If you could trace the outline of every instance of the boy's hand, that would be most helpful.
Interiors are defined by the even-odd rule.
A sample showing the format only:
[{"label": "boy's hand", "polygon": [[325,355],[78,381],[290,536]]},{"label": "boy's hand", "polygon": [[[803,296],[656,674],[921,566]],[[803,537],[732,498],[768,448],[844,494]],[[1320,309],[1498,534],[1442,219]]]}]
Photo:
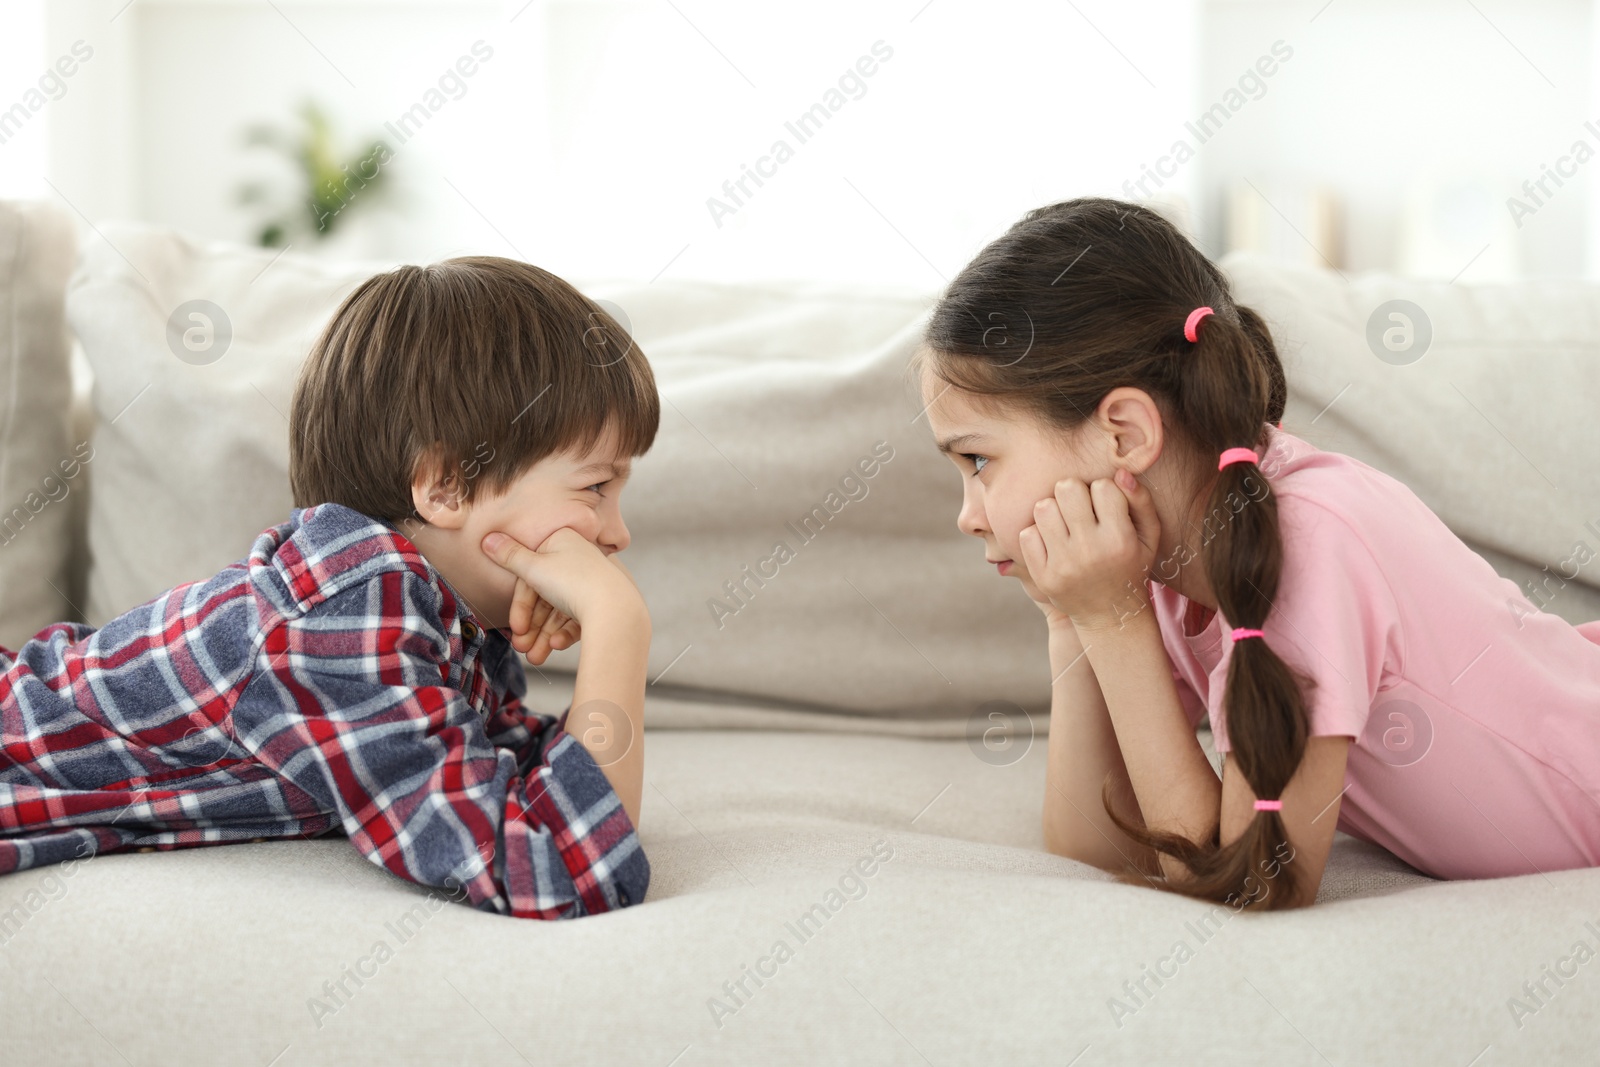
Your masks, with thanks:
[{"label": "boy's hand", "polygon": [[511,645],[536,665],[543,664],[552,651],[568,648],[581,639],[581,624],[538,595],[520,576],[516,581],[514,596],[510,611]]},{"label": "boy's hand", "polygon": [[[568,648],[581,640],[581,623],[555,608],[519,576],[516,583],[510,614],[511,644],[537,666],[543,664],[551,652]],[[624,573],[637,588],[631,574],[621,560],[619,552],[606,557],[615,566]]]},{"label": "boy's hand", "polygon": [[[541,635],[551,642],[560,631],[571,634],[568,644],[579,638],[583,621],[597,614],[635,611],[648,617],[642,596],[627,569],[568,526],[555,531],[534,550],[499,532],[486,535],[482,547],[486,555],[519,579],[512,607],[512,630],[530,636],[529,651],[539,644]],[[550,607],[535,632],[533,619],[540,600]],[[527,629],[518,631],[523,609],[518,600],[527,610]]]},{"label": "boy's hand", "polygon": [[[615,553],[607,557],[608,562],[621,571],[627,578],[629,582],[634,588],[637,593],[638,590],[637,583],[630,571],[623,562],[620,557],[620,553]],[[642,602],[642,593],[640,597]]]}]

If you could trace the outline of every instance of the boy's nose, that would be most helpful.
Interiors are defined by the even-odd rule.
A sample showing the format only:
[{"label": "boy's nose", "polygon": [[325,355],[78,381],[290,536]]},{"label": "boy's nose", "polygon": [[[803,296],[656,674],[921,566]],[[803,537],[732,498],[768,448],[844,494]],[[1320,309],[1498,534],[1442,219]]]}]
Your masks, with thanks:
[{"label": "boy's nose", "polygon": [[602,532],[601,542],[608,555],[626,549],[631,542],[631,535],[626,526],[619,518],[615,527]]}]

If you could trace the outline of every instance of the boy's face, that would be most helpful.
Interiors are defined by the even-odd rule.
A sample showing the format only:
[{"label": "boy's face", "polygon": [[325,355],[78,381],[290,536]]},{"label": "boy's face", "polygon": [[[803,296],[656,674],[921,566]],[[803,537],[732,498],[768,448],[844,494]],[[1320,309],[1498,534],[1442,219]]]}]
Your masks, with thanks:
[{"label": "boy's face", "polygon": [[[523,473],[502,495],[492,497],[482,490],[471,504],[462,503],[440,481],[440,472],[434,471],[430,480],[421,470],[413,485],[414,507],[429,522],[425,527],[412,518],[399,525],[422,553],[468,601],[467,605],[482,625],[496,629],[509,629],[509,612],[517,578],[483,553],[480,542],[489,532],[501,532],[535,550],[556,530],[569,526],[608,555],[626,549],[631,539],[620,510],[620,494],[631,471],[631,457],[616,455],[615,431],[610,427],[597,445],[585,454],[569,452],[547,457]],[[467,478],[475,469],[471,461],[457,478]]]}]

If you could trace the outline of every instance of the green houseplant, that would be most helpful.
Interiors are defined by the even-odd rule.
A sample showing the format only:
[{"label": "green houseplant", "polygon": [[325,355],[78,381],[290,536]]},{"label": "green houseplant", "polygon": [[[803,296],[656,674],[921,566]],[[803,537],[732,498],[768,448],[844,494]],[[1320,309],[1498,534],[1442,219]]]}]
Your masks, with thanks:
[{"label": "green houseplant", "polygon": [[356,204],[371,201],[388,187],[388,172],[384,169],[393,154],[383,140],[373,139],[356,155],[340,157],[329,117],[319,105],[308,99],[298,107],[299,127],[289,132],[273,125],[257,124],[246,129],[245,144],[273,149],[288,159],[298,179],[297,186],[285,196],[276,185],[263,181],[249,181],[239,188],[238,199],[242,205],[265,207],[265,217],[257,234],[257,243],[266,247],[283,247],[302,235],[315,240],[327,239],[351,213]]}]

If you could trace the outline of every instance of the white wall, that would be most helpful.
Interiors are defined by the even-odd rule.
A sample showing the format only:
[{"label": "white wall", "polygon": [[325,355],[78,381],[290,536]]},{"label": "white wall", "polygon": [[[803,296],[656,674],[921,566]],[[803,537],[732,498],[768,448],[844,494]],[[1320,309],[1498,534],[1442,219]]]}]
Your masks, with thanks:
[{"label": "white wall", "polygon": [[[0,106],[80,39],[95,55],[0,153],[0,192],[29,188],[64,197],[88,219],[141,218],[213,237],[251,239],[256,221],[233,200],[240,182],[274,172],[274,158],[240,143],[246,124],[288,120],[297,101],[312,94],[335,114],[350,144],[396,120],[480,39],[494,53],[415,137],[395,146],[393,196],[351,212],[352,229],[324,252],[424,260],[471,250],[517,255],[576,277],[832,278],[933,288],[1026,209],[1068,195],[1156,192],[1192,201],[1197,238],[1213,255],[1227,251],[1230,196],[1240,189],[1259,242],[1286,256],[1475,281],[1522,276],[1600,275],[1600,212],[1591,211],[1600,165],[1586,166],[1517,227],[1504,202],[1557,161],[1600,115],[1593,0],[1333,0],[1077,0],[906,0],[773,6],[717,0],[470,0],[460,1],[60,0],[9,0],[0,12]],[[784,125],[820,100],[877,41],[892,52],[804,145]],[[1189,127],[1264,59],[1274,72],[1247,85],[1222,129],[1202,142]],[[794,153],[735,205],[723,190],[783,139]],[[1320,187],[1339,210],[1323,235],[1306,193]],[[706,202],[713,196],[735,208],[717,224]],[[1179,140],[1195,152],[1179,165],[1171,157]]]},{"label": "white wall", "polygon": [[[28,0],[0,10],[0,198],[30,198],[49,194],[45,178],[51,105],[65,94],[51,81],[42,89],[38,81],[44,74],[44,14],[40,0]],[[21,103],[23,110],[4,117]]]},{"label": "white wall", "polygon": [[1203,160],[1203,232],[1214,236],[1224,230],[1224,198],[1231,181],[1246,176],[1265,191],[1320,183],[1338,190],[1345,209],[1343,264],[1351,269],[1398,268],[1407,273],[1479,281],[1520,276],[1582,276],[1598,267],[1586,220],[1600,160],[1566,184],[1517,229],[1504,202],[1581,136],[1600,149],[1600,136],[1583,131],[1584,120],[1597,119],[1592,5],[1589,0],[1405,0],[1319,0],[1289,4],[1264,0],[1207,0],[1202,24],[1201,79],[1213,88],[1225,84],[1270,41],[1282,37],[1295,51],[1264,96],[1240,112],[1235,125],[1208,145]]},{"label": "white wall", "polygon": [[[51,7],[50,49],[84,38],[95,42],[98,82],[57,107],[51,169],[63,191],[90,217],[135,216],[214,236],[245,238],[253,231],[231,199],[236,184],[268,163],[239,147],[239,130],[249,121],[287,118],[294,100],[310,92],[333,108],[352,138],[398,116],[480,37],[495,51],[460,100],[451,100],[398,154],[393,169],[405,186],[384,226],[371,225],[352,250],[419,259],[472,250],[512,254],[579,276],[831,277],[932,288],[1028,207],[1085,191],[1115,193],[1181,121],[1193,84],[1193,2],[1172,0],[1133,6],[1102,0],[1063,5],[1014,0],[980,4],[951,0],[770,6],[691,0],[590,3],[568,0],[498,3],[252,3],[140,0],[110,21],[122,0],[67,0]],[[803,144],[784,126],[819,101],[877,43],[892,56],[847,91],[822,130]],[[794,154],[717,224],[707,204],[783,139]]]}]

